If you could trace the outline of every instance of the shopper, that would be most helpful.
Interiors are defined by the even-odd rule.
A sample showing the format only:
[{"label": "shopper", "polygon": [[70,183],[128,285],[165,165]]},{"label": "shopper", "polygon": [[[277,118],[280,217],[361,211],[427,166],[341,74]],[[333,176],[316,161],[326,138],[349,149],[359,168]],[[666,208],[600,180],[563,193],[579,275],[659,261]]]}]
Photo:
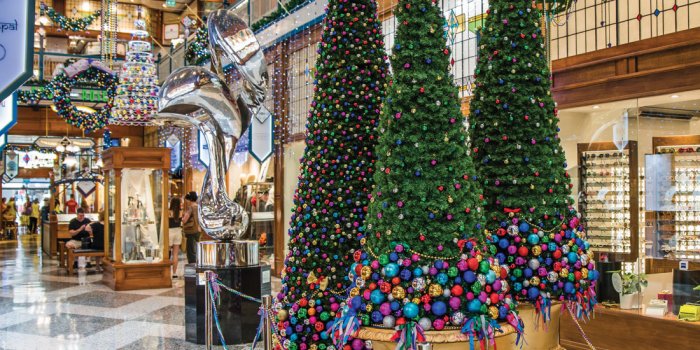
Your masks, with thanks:
[{"label": "shopper", "polygon": [[[104,241],[105,237],[104,230],[104,211],[99,213],[98,221],[90,222],[86,227],[86,231],[88,232],[90,240],[90,249],[100,250],[104,250]],[[101,265],[102,261],[102,257],[96,257],[96,264],[98,271],[102,271],[102,267]]]},{"label": "shopper", "polygon": [[10,198],[6,205],[5,206],[3,213],[3,220],[7,222],[10,222],[15,223],[17,214],[17,209],[14,197],[10,197]]},{"label": "shopper", "polygon": [[76,211],[77,215],[75,219],[74,217],[69,223],[69,234],[71,235],[71,239],[65,244],[66,248],[79,249],[82,245],[82,239],[90,236],[86,229],[88,224],[90,223],[90,220],[85,217],[83,208],[78,208]]},{"label": "shopper", "polygon": [[69,214],[75,214],[78,207],[78,204],[76,200],[74,195],[71,195],[69,200],[65,202],[65,212]]},{"label": "shopper", "polygon": [[26,227],[29,232],[30,234],[31,232],[30,217],[32,210],[32,204],[31,199],[27,196],[25,199],[23,206],[22,204],[21,221],[21,226]]},{"label": "shopper", "polygon": [[38,233],[38,225],[40,214],[40,210],[39,203],[38,199],[34,199],[31,205],[31,211],[29,221],[29,230],[31,234],[35,234]]},{"label": "shopper", "polygon": [[61,209],[61,203],[59,199],[57,198],[56,197],[54,204],[54,214],[62,214],[63,212]]},{"label": "shopper", "polygon": [[182,236],[181,219],[180,215],[181,211],[181,199],[177,196],[171,198],[169,209],[170,213],[169,218],[169,242],[171,251],[172,269],[172,278],[178,278],[177,271],[179,260],[179,256],[180,246],[182,242]]},{"label": "shopper", "polygon": [[197,243],[200,238],[198,215],[197,196],[196,192],[192,191],[185,196],[185,207],[182,219],[182,231],[186,238],[187,259],[189,264],[196,263],[196,255]]}]

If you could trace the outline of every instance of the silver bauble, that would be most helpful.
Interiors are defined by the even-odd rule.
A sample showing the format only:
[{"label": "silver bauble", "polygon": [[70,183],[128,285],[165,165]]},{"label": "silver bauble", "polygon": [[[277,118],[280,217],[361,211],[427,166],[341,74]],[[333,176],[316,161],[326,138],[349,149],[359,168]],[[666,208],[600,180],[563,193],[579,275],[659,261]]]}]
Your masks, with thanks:
[{"label": "silver bauble", "polygon": [[507,233],[511,236],[515,236],[519,234],[519,229],[517,225],[509,225],[507,229]]},{"label": "silver bauble", "polygon": [[419,292],[424,290],[426,286],[426,283],[424,278],[422,277],[416,277],[412,282],[412,286],[414,290]]},{"label": "silver bauble", "polygon": [[429,318],[423,317],[424,318],[420,318],[418,322],[424,331],[430,330],[432,327],[432,323],[430,319]]},{"label": "silver bauble", "polygon": [[465,316],[462,312],[458,311],[455,311],[450,318],[451,323],[455,326],[462,326],[462,325],[464,322],[466,317]]},{"label": "silver bauble", "polygon": [[384,316],[382,323],[385,328],[393,328],[395,325],[395,317],[391,315]]},{"label": "silver bauble", "polygon": [[533,270],[537,270],[539,268],[540,264],[539,260],[532,258],[534,259],[530,259],[528,263],[529,268]]},{"label": "silver bauble", "polygon": [[559,276],[557,272],[553,271],[549,271],[547,275],[547,279],[550,283],[554,283],[557,282]]}]

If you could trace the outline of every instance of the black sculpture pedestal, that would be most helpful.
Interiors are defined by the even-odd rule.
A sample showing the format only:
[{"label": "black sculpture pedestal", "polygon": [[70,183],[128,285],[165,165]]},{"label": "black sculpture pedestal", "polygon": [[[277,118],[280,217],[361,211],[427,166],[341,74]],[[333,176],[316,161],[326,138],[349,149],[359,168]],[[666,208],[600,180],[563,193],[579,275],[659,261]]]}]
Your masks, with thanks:
[{"label": "black sculpture pedestal", "polygon": [[[198,344],[205,344],[205,283],[204,272],[210,270],[217,274],[223,284],[240,292],[258,299],[271,293],[270,265],[238,266],[223,268],[198,267],[194,264],[187,264],[185,268],[185,307],[186,341]],[[255,336],[259,322],[258,312],[260,304],[242,298],[222,289],[217,310],[219,321],[225,342],[229,344],[242,344],[251,343]],[[215,323],[212,327],[214,334],[214,345],[221,345]]]}]

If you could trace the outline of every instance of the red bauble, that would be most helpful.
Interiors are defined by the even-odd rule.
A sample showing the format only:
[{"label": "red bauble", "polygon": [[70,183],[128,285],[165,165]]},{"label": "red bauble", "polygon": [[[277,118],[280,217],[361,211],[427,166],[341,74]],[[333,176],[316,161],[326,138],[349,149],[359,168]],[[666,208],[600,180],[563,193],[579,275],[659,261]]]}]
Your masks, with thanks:
[{"label": "red bauble", "polygon": [[451,289],[451,295],[456,296],[458,297],[462,295],[464,291],[462,287],[459,285],[454,285]]},{"label": "red bauble", "polygon": [[518,248],[518,254],[523,257],[524,257],[528,255],[528,248],[524,246],[522,246]]}]

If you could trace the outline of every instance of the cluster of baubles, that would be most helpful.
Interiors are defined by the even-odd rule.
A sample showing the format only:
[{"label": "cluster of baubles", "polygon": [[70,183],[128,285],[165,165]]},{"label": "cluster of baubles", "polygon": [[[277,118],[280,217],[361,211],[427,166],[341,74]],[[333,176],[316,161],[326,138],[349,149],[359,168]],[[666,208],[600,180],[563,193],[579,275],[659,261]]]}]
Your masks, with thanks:
[{"label": "cluster of baubles", "polygon": [[442,330],[448,327],[463,327],[466,321],[475,315],[489,315],[492,319],[511,320],[516,316],[512,312],[515,306],[509,295],[510,287],[506,278],[509,272],[507,266],[499,264],[497,260],[488,258],[479,250],[474,241],[459,241],[464,253],[454,262],[424,258],[419,254],[409,252],[410,247],[408,243],[395,243],[392,253],[379,255],[376,259],[370,259],[366,252],[354,254],[355,262],[351,269],[351,277],[355,282],[355,287],[350,292],[350,298],[360,295],[362,303],[358,308],[365,311],[362,321],[364,325],[377,325],[390,328],[416,320],[423,330]]},{"label": "cluster of baubles", "polygon": [[[211,60],[210,53],[208,47],[209,43],[208,32],[207,26],[203,25],[195,30],[195,37],[194,41],[187,46],[187,50],[185,54],[185,58],[188,64],[193,65],[202,65]],[[203,20],[206,22],[206,19]]]},{"label": "cluster of baubles", "polygon": [[499,248],[495,256],[499,263],[507,265],[511,271],[509,278],[512,284],[513,293],[518,300],[538,301],[540,297],[555,300],[574,300],[584,302],[583,308],[587,308],[593,296],[590,292],[599,276],[593,261],[593,254],[589,249],[589,244],[584,238],[584,232],[578,218],[574,217],[559,227],[546,231],[539,225],[532,224],[512,213],[509,220],[501,222],[499,228],[492,233],[492,243]]},{"label": "cluster of baubles", "polygon": [[152,115],[157,111],[158,82],[156,69],[151,51],[151,44],[148,40],[148,33],[144,30],[136,30],[132,35],[132,39],[128,44],[128,51],[126,55],[126,62],[122,67],[120,78],[120,84],[117,89],[115,103],[110,120],[110,124],[127,125],[144,125],[149,123]]}]

